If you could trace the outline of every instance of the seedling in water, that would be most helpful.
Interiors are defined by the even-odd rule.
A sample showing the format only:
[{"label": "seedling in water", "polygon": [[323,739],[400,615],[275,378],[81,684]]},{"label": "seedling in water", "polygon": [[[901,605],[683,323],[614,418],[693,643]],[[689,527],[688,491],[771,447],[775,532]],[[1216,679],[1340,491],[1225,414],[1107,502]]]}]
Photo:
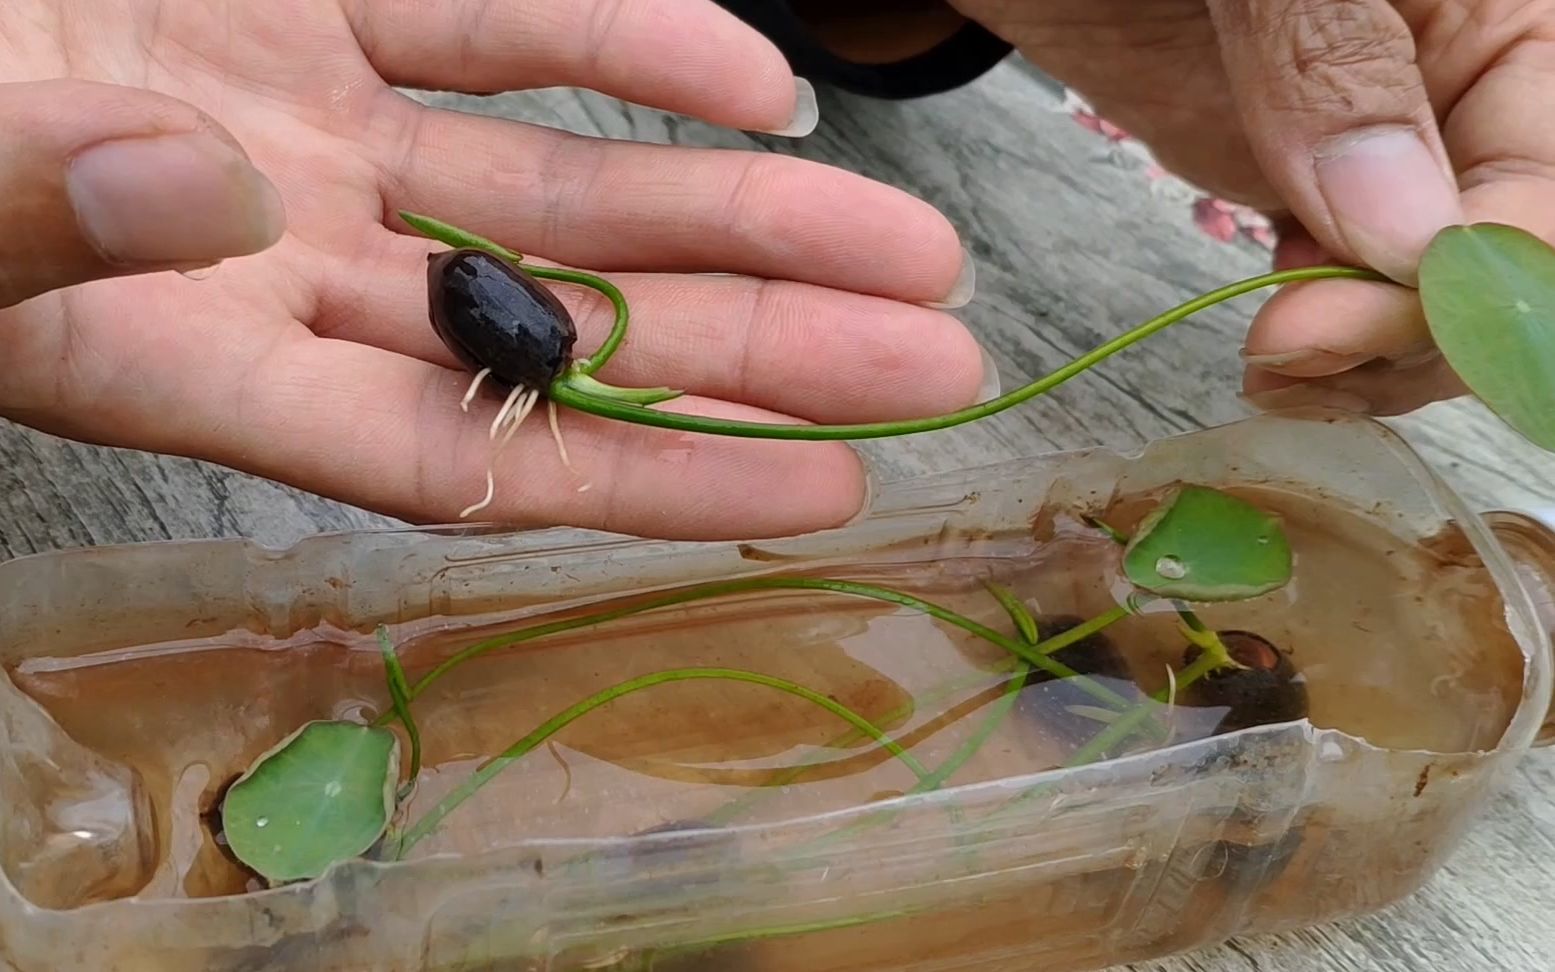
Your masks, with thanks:
[{"label": "seedling in water", "polygon": [[[1003,721],[1035,670],[1062,681],[1097,708],[1112,713],[1104,754],[1138,731],[1151,732],[1158,741],[1166,735],[1149,710],[1053,657],[1073,648],[1089,669],[1087,646],[1107,626],[1131,614],[1144,599],[1172,595],[1176,581],[1130,571],[1124,555],[1125,572],[1139,589],[1125,604],[1040,640],[1037,623],[1014,595],[996,586],[990,589],[1009,614],[1019,636],[1011,637],[934,603],[889,588],[825,578],[770,576],[707,584],[624,607],[523,629],[470,645],[411,685],[383,628],[377,631],[392,707],[369,727],[343,722],[314,723],[293,735],[255,764],[232,789],[221,810],[228,842],[240,860],[275,883],[317,877],[334,864],[379,846],[379,856],[398,860],[438,828],[444,819],[512,763],[545,744],[566,726],[621,697],[671,682],[717,680],[756,684],[800,698],[849,724],[857,737],[872,740],[913,774],[912,794],[938,789],[973,756]],[[812,591],[862,597],[919,611],[996,645],[1013,656],[993,711],[945,763],[931,771],[875,723],[819,692],[768,674],[724,668],[688,668],[651,673],[616,684],[559,712],[477,770],[414,824],[396,829],[390,823],[411,794],[421,763],[420,734],[411,711],[413,702],[457,666],[498,649],[663,608],[749,592],[776,590]],[[1184,487],[1169,494],[1128,551],[1151,550],[1150,544],[1167,542],[1188,576],[1215,579],[1206,589],[1218,600],[1245,599],[1272,590],[1290,579],[1291,559],[1277,521],[1236,497],[1198,487]],[[1180,676],[1184,688],[1206,674],[1238,666],[1214,636],[1196,636],[1202,652]],[[401,786],[399,740],[387,727],[398,720],[410,740],[410,776]],[[889,713],[889,723],[910,713]]]},{"label": "seedling in water", "polygon": [[[1239,667],[1215,670],[1178,695],[1176,704],[1228,709],[1215,731],[1225,733],[1259,725],[1287,722],[1304,718],[1308,713],[1308,700],[1304,682],[1287,656],[1268,640],[1254,633],[1242,631],[1222,631],[1217,635]],[[1185,654],[1184,664],[1191,667],[1203,650],[1191,643]]]}]

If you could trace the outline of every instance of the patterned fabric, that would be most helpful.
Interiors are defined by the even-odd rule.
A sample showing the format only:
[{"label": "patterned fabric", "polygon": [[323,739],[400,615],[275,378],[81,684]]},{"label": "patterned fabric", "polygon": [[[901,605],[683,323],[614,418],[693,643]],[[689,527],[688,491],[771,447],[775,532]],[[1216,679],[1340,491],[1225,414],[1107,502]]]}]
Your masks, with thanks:
[{"label": "patterned fabric", "polygon": [[1100,117],[1080,95],[1065,87],[1062,96],[1062,107],[1075,121],[1104,138],[1107,149],[1101,160],[1105,163],[1134,168],[1142,174],[1151,194],[1180,202],[1199,229],[1216,240],[1226,243],[1247,241],[1271,252],[1277,239],[1273,228],[1263,215],[1246,207],[1219,199],[1202,191],[1165,170],[1157,163],[1147,147],[1130,137],[1128,133]]}]

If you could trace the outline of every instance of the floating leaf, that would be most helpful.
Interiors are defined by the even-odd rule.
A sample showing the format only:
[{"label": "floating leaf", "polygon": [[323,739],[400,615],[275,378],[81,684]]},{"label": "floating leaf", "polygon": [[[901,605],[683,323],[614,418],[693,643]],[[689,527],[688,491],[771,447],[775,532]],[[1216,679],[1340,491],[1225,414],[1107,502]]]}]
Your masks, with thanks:
[{"label": "floating leaf", "polygon": [[1282,587],[1292,575],[1292,554],[1279,520],[1249,503],[1214,489],[1188,485],[1175,490],[1162,504],[1145,517],[1124,552],[1124,574],[1137,587],[1160,596],[1191,601],[1230,601],[1254,597]]},{"label": "floating leaf", "polygon": [[1420,292],[1431,336],[1453,369],[1478,398],[1517,431],[1542,448],[1555,450],[1555,250],[1536,236],[1510,226],[1489,223],[1446,228],[1437,235],[1424,254],[1420,269]]},{"label": "floating leaf", "polygon": [[387,729],[344,722],[320,721],[305,725],[264,756],[230,788],[222,809],[224,832],[232,851],[243,863],[274,883],[314,878],[325,872],[333,864],[365,853],[386,831],[394,810],[399,761],[399,739]]}]

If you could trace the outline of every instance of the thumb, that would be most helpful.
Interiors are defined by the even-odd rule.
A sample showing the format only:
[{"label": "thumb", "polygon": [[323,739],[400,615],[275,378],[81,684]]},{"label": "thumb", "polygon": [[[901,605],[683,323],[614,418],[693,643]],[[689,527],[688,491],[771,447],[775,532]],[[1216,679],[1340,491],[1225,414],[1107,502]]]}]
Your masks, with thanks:
[{"label": "thumb", "polygon": [[1422,252],[1439,229],[1463,221],[1458,189],[1415,56],[1414,36],[1388,0],[1209,0],[1234,98],[1261,168],[1294,214],[1322,247],[1338,258],[1371,267],[1401,283],[1414,285]]},{"label": "thumb", "polygon": [[234,137],[191,105],[147,90],[71,80],[0,84],[0,227],[0,307],[7,307],[46,292],[96,279],[170,269],[191,269],[265,249],[281,237],[286,217],[276,188],[252,166]]}]

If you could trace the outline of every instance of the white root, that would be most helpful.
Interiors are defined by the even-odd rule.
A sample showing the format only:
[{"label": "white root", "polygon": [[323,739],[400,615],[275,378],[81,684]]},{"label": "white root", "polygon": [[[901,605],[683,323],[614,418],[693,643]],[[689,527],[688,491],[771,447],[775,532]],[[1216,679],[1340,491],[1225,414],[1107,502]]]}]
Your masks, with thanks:
[{"label": "white root", "polygon": [[462,399],[460,405],[462,411],[468,413],[470,405],[473,401],[483,381],[491,372],[491,368],[484,368],[475,375],[468,389]]},{"label": "white root", "polygon": [[531,390],[526,393],[512,413],[506,432],[494,450],[492,456],[493,461],[513,438],[518,428],[530,414],[537,403],[540,394],[538,390]]},{"label": "white root", "polygon": [[[576,474],[576,469],[572,464],[560,429],[558,411],[554,400],[548,400],[548,411],[550,428],[562,462],[568,471]],[[576,489],[580,493],[588,491],[593,484],[584,480]]]},{"label": "white root", "polygon": [[460,520],[466,518],[490,505],[494,497],[494,473],[489,465],[486,474],[487,485],[485,496],[481,501],[467,508],[459,516]]},{"label": "white root", "polygon": [[[497,458],[514,437],[519,428],[537,406],[541,394],[538,389],[527,389],[521,386],[513,390],[498,413],[489,430],[489,438],[496,443],[489,458],[486,472],[487,486],[485,498],[461,512],[460,519],[464,519],[490,505],[494,499],[494,469]],[[577,472],[571,463],[560,429],[557,409],[554,401],[548,401],[549,425],[563,464],[570,471]],[[577,492],[584,492],[590,488],[591,483],[583,483]],[[467,395],[466,402],[473,396],[475,385]],[[487,373],[483,370],[476,383]]]},{"label": "white root", "polygon": [[512,390],[494,419],[489,431],[489,438],[495,440],[500,430],[519,399],[526,394],[526,389],[522,386],[517,386]]},{"label": "white root", "polygon": [[517,430],[537,404],[540,394],[538,390],[531,390],[518,387],[509,397],[492,428],[489,437],[494,440],[505,424],[506,429],[501,440],[497,442],[489,458],[486,472],[487,486],[485,498],[464,510],[459,518],[464,519],[490,505],[494,498],[494,469],[496,461],[507,444],[511,441]]}]

